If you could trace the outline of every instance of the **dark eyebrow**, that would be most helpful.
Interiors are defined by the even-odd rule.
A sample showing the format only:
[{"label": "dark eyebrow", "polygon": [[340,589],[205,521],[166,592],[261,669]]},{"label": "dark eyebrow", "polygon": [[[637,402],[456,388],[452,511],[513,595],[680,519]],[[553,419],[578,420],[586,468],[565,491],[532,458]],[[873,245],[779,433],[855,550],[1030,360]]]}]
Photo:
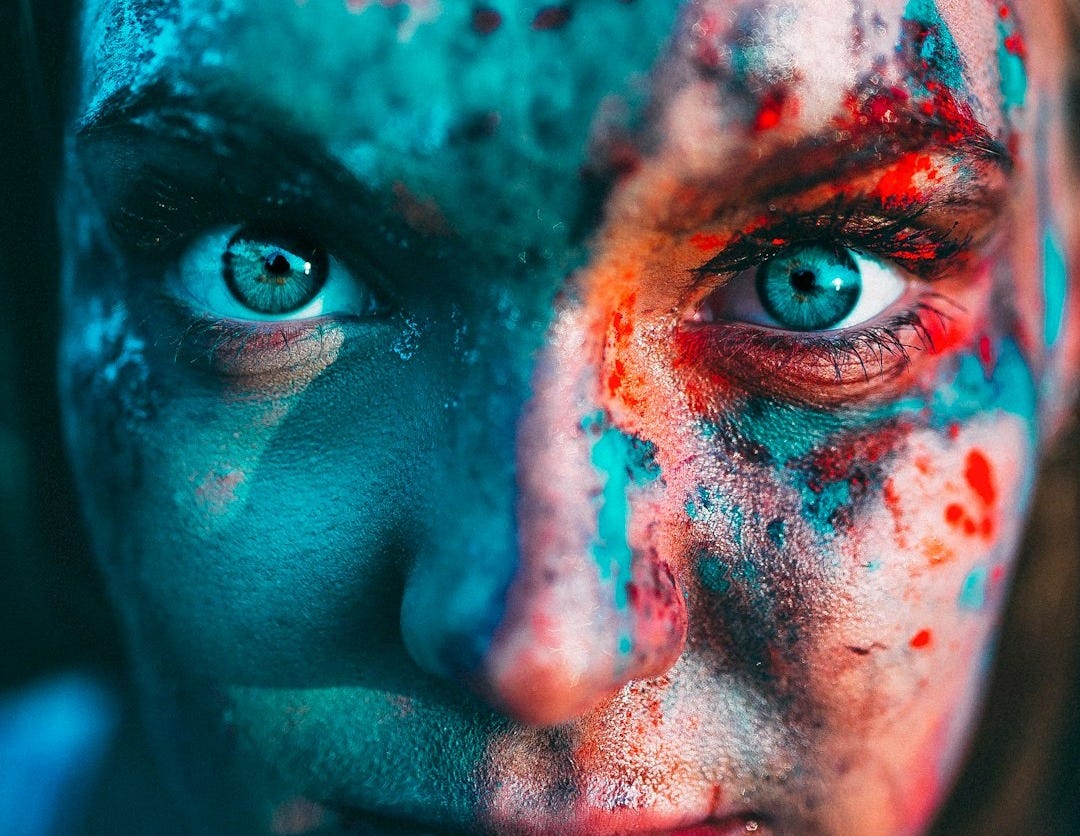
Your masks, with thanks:
[{"label": "dark eyebrow", "polygon": [[871,172],[897,162],[910,153],[947,154],[960,165],[968,164],[975,172],[988,166],[1007,178],[1015,168],[1011,150],[977,119],[969,105],[940,90],[932,99],[914,99],[898,91],[870,84],[855,87],[848,98],[848,112],[832,121],[818,133],[769,149],[759,158],[737,160],[737,177],[726,181],[728,188],[738,192],[740,202],[788,197],[828,183]]},{"label": "dark eyebrow", "polygon": [[325,151],[321,143],[296,128],[286,114],[255,98],[237,97],[224,101],[222,96],[202,93],[197,97],[178,93],[172,85],[160,81],[135,91],[124,89],[112,95],[93,111],[77,121],[74,132],[77,143],[81,145],[112,134],[126,132],[144,133],[224,159],[234,160],[242,156],[260,155],[258,165],[271,172],[276,162],[283,171],[303,169],[352,187],[361,194],[369,190],[341,162]]}]

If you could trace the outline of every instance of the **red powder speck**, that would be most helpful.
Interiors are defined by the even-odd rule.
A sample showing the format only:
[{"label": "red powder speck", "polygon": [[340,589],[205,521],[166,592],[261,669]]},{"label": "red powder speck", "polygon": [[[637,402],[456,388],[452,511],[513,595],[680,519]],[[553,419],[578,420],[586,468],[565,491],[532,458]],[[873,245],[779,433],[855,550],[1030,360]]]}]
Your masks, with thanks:
[{"label": "red powder speck", "polygon": [[991,466],[986,457],[980,451],[974,450],[968,454],[966,465],[965,477],[973,491],[980,497],[985,505],[992,506],[996,498],[996,490],[994,484]]},{"label": "red powder speck", "polygon": [[994,566],[990,573],[990,579],[991,585],[995,586],[999,584],[1004,580],[1005,574],[1005,569],[1001,566]]},{"label": "red powder speck", "polygon": [[998,10],[999,17],[1003,20],[1009,18],[1009,10],[1007,6],[1001,5]]},{"label": "red powder speck", "polygon": [[964,516],[964,512],[961,506],[955,503],[948,506],[945,511],[945,518],[949,523],[954,524],[958,523]]},{"label": "red powder speck", "polygon": [[978,355],[986,377],[989,378],[993,372],[994,364],[994,358],[993,347],[989,337],[985,335],[981,335],[978,340]]},{"label": "red powder speck", "polygon": [[914,635],[910,641],[910,646],[913,648],[920,649],[929,646],[932,640],[932,635],[929,630],[923,629]]},{"label": "red powder speck", "polygon": [[785,88],[778,87],[769,91],[762,97],[759,108],[753,123],[753,130],[758,133],[777,127],[789,106],[789,94]]},{"label": "red powder speck", "polygon": [[540,31],[559,29],[568,23],[572,15],[571,9],[564,5],[546,6],[539,10],[534,17],[531,25],[533,30]]},{"label": "red powder speck", "polygon": [[689,243],[697,249],[704,252],[714,252],[720,249],[725,245],[727,238],[723,236],[715,234],[697,233],[690,237]]},{"label": "red powder speck", "polygon": [[1004,41],[1004,46],[1007,52],[1021,58],[1026,58],[1026,49],[1022,37],[1015,33],[1006,37]]},{"label": "red powder speck", "polygon": [[954,441],[958,439],[960,431],[959,423],[954,422],[949,424],[947,431],[949,438]]},{"label": "red powder speck", "polygon": [[874,190],[874,195],[880,199],[883,205],[892,207],[907,206],[918,202],[922,196],[922,184],[916,180],[936,180],[937,173],[934,169],[931,158],[925,154],[908,154],[881,177]]},{"label": "red powder speck", "polygon": [[472,16],[472,29],[479,34],[486,35],[490,34],[499,28],[502,23],[502,15],[496,10],[486,6],[479,6],[474,9]]}]

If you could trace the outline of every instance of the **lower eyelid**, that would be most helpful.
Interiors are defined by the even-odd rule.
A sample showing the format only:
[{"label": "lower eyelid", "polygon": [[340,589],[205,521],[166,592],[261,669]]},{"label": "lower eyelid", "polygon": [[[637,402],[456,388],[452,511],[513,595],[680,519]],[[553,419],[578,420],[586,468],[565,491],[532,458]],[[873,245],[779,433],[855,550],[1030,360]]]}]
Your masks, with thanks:
[{"label": "lower eyelid", "polygon": [[297,377],[313,371],[321,371],[336,360],[345,340],[344,323],[328,318],[311,319],[295,322],[278,322],[266,323],[231,320],[202,316],[193,319],[185,312],[180,314],[187,322],[173,330],[171,340],[175,347],[175,360],[219,377],[242,379],[280,376]]},{"label": "lower eyelid", "polygon": [[906,293],[904,302],[891,313],[854,328],[822,332],[791,332],[738,322],[701,323],[687,320],[677,334],[682,367],[729,381],[748,391],[823,406],[834,406],[846,403],[868,403],[893,397],[910,382],[910,378],[938,354],[935,335],[966,331],[967,313],[947,296],[917,287]]}]

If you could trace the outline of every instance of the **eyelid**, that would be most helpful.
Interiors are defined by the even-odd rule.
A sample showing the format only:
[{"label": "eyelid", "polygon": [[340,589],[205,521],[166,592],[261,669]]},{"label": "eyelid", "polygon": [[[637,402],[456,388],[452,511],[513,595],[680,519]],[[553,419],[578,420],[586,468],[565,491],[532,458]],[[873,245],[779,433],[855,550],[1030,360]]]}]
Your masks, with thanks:
[{"label": "eyelid", "polygon": [[699,282],[709,277],[734,275],[780,254],[792,246],[819,244],[838,245],[870,253],[895,262],[918,279],[933,280],[944,273],[968,253],[972,242],[971,235],[959,230],[959,224],[944,228],[924,222],[929,210],[921,206],[890,215],[868,210],[864,201],[849,202],[844,200],[810,211],[779,210],[754,220],[749,229],[737,234],[706,262],[692,271]]},{"label": "eyelid", "polygon": [[183,302],[197,315],[232,321],[269,323],[299,322],[324,317],[367,318],[384,312],[378,296],[363,276],[359,276],[332,253],[327,253],[327,278],[313,297],[297,310],[278,314],[260,313],[243,304],[230,291],[223,277],[221,256],[240,226],[217,228],[195,238],[179,257],[175,267],[166,277],[166,289]]}]

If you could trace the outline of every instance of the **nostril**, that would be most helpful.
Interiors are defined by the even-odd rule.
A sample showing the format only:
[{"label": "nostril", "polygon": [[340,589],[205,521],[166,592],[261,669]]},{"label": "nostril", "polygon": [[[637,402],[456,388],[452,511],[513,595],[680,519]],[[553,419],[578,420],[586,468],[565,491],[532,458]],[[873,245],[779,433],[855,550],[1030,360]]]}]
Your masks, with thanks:
[{"label": "nostril", "polygon": [[611,696],[629,681],[654,677],[666,672],[681,654],[687,631],[686,601],[666,563],[657,561],[654,555],[641,555],[635,561],[632,580],[626,583],[627,607],[621,607],[608,584],[600,583],[587,558],[560,574],[542,573],[542,580],[520,578],[511,595],[507,621],[499,628],[486,659],[482,686],[487,700],[513,719],[530,725],[550,726],[578,718]]},{"label": "nostril", "polygon": [[513,554],[502,553],[493,548],[483,555],[473,553],[467,544],[457,543],[458,548],[448,548],[452,542],[448,538],[437,548],[419,557],[407,580],[402,598],[400,615],[401,633],[405,647],[416,664],[430,674],[464,683],[470,682],[479,676],[497,627],[503,617],[506,592],[516,561]]}]

